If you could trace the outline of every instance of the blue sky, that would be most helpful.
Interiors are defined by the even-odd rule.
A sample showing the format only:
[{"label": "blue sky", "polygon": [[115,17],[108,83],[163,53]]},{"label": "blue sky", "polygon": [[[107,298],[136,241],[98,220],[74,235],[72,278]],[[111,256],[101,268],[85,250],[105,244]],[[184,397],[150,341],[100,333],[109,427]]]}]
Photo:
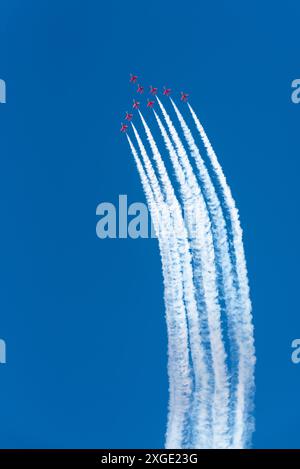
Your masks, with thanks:
[{"label": "blue sky", "polygon": [[282,3],[223,1],[105,2],[76,0],[2,0],[1,5],[0,77],[7,82],[7,104],[0,106],[1,165],[0,172],[1,235],[0,252],[0,336],[6,340],[8,364],[0,366],[0,447],[97,447],[104,448],[163,447],[167,402],[166,335],[160,262],[155,240],[101,240],[96,237],[96,206],[103,201],[117,202],[118,194],[128,194],[129,203],[144,200],[138,177],[125,140],[118,130],[124,111],[129,110],[132,97],[127,75],[133,71],[140,75],[143,83],[187,91],[213,142],[231,186],[241,214],[253,301],[257,356],[256,429],[252,446],[259,448],[300,447],[298,424],[300,416],[299,394],[300,367],[291,363],[291,341],[300,336],[300,321],[298,301],[299,227],[298,217],[299,129],[300,106],[291,102],[291,81],[300,77],[298,54],[300,4],[293,0]]}]

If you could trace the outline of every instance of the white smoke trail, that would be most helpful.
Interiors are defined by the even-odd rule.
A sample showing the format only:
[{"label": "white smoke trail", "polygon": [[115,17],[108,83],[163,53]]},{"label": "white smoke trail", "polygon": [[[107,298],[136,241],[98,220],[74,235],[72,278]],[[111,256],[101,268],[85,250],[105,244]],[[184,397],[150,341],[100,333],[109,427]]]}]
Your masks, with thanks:
[{"label": "white smoke trail", "polygon": [[[194,219],[193,206],[193,201],[194,197],[180,165],[178,159],[176,152],[170,139],[159,117],[155,111],[153,111],[168,151],[172,162],[179,185],[180,192],[183,204],[183,208],[185,216],[188,220],[188,226],[192,224]],[[199,403],[197,399],[193,404],[191,419],[193,423],[194,429],[193,433],[191,436],[191,444],[198,446],[199,444],[199,440],[198,435],[200,435],[202,430],[199,426],[199,421],[201,421],[201,416],[199,416]],[[203,301],[202,294],[197,296],[197,301],[200,314],[201,334],[205,342],[209,342],[207,327],[207,318],[204,301]],[[209,388],[209,395],[207,395],[208,403],[213,392],[212,385],[212,380],[210,377]],[[199,286],[201,279],[199,279],[195,283],[202,292],[202,284]],[[210,435],[210,440],[212,433],[211,424],[206,430]],[[209,359],[206,352],[206,364]],[[211,407],[208,411],[211,416]],[[199,277],[199,273],[197,270],[196,273]]]},{"label": "white smoke trail", "polygon": [[204,448],[211,446],[211,442],[208,436],[209,419],[207,404],[209,396],[209,377],[205,363],[203,346],[202,346],[200,334],[200,324],[194,290],[192,263],[189,247],[187,232],[182,215],[181,209],[168,176],[166,169],[149,128],[140,112],[140,116],[144,127],[152,150],[153,158],[156,164],[162,187],[166,195],[166,200],[174,217],[173,222],[173,227],[177,237],[183,275],[184,296],[187,312],[189,327],[189,334],[191,350],[191,354],[194,371],[195,399],[199,404],[199,424],[200,430],[199,447]]},{"label": "white smoke trail", "polygon": [[[214,271],[213,248],[209,224],[203,199],[195,197],[195,192],[191,203],[186,205],[187,213],[187,221],[189,232],[191,249],[194,260],[194,279],[202,277],[202,287],[198,293],[204,297],[207,314],[215,376],[215,382],[214,405],[212,410],[214,422],[213,446],[218,447],[228,447],[228,417],[227,413],[228,401],[228,388],[225,363],[225,353],[221,336],[220,321],[220,311],[216,299],[217,295],[214,280]],[[197,306],[193,300],[190,330],[190,338],[192,355],[195,372],[196,386],[199,381],[199,395],[195,396],[196,401],[203,402],[198,407],[198,412],[202,414],[210,392],[209,383],[209,376],[206,377],[205,392],[206,398],[203,399],[203,390],[201,386],[201,374],[203,379],[204,358],[203,352],[199,350],[199,343],[201,339],[200,322]],[[165,167],[150,130],[142,116],[142,121],[160,174],[163,182],[169,188],[173,203],[175,198],[171,193],[173,189],[168,177]],[[196,444],[201,447],[203,440],[203,431],[199,428]],[[203,415],[198,415],[197,420],[200,426],[203,421]],[[193,276],[187,283],[187,288],[191,289]],[[186,245],[185,250],[187,254],[189,246]],[[175,205],[179,205],[176,199]],[[203,230],[206,225],[207,229]],[[201,267],[203,271],[202,276]]]},{"label": "white smoke trail", "polygon": [[[148,174],[150,161],[146,154],[148,170],[146,174],[135,148],[128,135],[128,140],[140,177],[156,233],[157,233],[162,264],[164,283],[167,328],[168,332],[168,369],[170,393],[168,423],[166,440],[169,447],[174,448],[180,448],[183,444],[192,389],[189,355],[188,336],[184,304],[182,298],[183,294],[182,289],[181,268],[176,245],[172,236],[169,210],[164,207],[160,190],[153,179],[154,185],[150,183]],[[138,139],[140,139],[135,129]]]},{"label": "white smoke trail", "polygon": [[239,285],[239,290],[240,300],[243,312],[240,318],[243,327],[239,328],[238,332],[243,343],[243,347],[240,351],[241,358],[239,364],[239,372],[240,378],[237,397],[238,401],[238,412],[236,416],[236,426],[234,440],[234,447],[244,447],[249,441],[254,427],[249,414],[252,406],[252,399],[254,391],[254,377],[255,355],[252,318],[247,269],[244,251],[242,229],[240,224],[238,211],[229,186],[226,180],[224,173],[210,142],[198,118],[190,105],[189,108],[205,147],[215,175],[221,187],[225,209],[229,216],[230,220],[234,255],[237,280]]},{"label": "white smoke trail", "polygon": [[[220,267],[220,275],[221,292],[224,299],[226,308],[225,309],[228,321],[228,332],[230,336],[232,355],[232,360],[237,354],[237,363],[233,359],[231,373],[234,386],[232,390],[233,395],[238,392],[237,387],[238,376],[239,372],[238,365],[240,350],[243,346],[243,340],[237,332],[238,323],[240,319],[241,312],[239,306],[239,302],[238,293],[234,284],[234,267],[231,260],[229,243],[227,235],[226,224],[221,205],[212,182],[209,174],[190,130],[175,103],[171,100],[173,106],[181,126],[192,156],[194,159],[199,173],[199,177],[210,215],[211,219],[217,263]],[[239,402],[234,395],[231,405],[232,411],[232,419],[240,413]]]},{"label": "white smoke trail", "polygon": [[[213,413],[214,443],[214,447],[219,448],[229,447],[230,443],[229,427],[228,423],[229,419],[229,390],[228,379],[226,371],[226,355],[222,337],[220,310],[217,300],[216,273],[215,267],[214,248],[209,218],[204,200],[186,153],[178,134],[170,118],[160,100],[157,98],[158,103],[162,112],[175,145],[178,157],[188,183],[194,196],[194,204],[199,207],[198,214],[201,214],[201,218],[196,217],[194,221],[194,227],[190,225],[190,230],[196,234],[195,238],[191,237],[191,246],[194,258],[196,258],[196,267],[198,264],[197,278],[203,278],[203,282],[204,296],[207,304],[208,322],[211,345],[211,353],[213,365],[215,386]],[[193,250],[193,245],[197,239],[197,234],[203,229],[201,226],[205,228],[205,232],[204,239],[205,249],[198,250],[195,243]],[[190,224],[188,217],[186,222]],[[174,160],[176,155],[172,155]]]}]

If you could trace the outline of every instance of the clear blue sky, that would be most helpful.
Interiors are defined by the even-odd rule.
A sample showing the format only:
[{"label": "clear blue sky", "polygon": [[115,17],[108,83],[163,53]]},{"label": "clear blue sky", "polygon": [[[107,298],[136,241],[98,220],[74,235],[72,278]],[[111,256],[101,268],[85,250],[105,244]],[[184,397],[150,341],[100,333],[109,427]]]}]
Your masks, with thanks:
[{"label": "clear blue sky", "polygon": [[7,366],[0,365],[0,447],[163,447],[167,402],[166,343],[161,268],[155,240],[99,240],[95,233],[97,205],[102,201],[116,202],[119,194],[128,194],[129,202],[145,200],[125,139],[119,132],[120,123],[133,98],[127,77],[132,70],[140,75],[144,85],[169,85],[174,89],[187,91],[213,142],[228,178],[241,213],[253,300],[257,357],[256,429],[253,447],[300,447],[299,422],[300,365],[291,364],[291,341],[300,336],[298,269],[299,261],[298,180],[299,168],[299,126],[300,106],[291,103],[291,81],[299,77],[299,34],[300,6],[298,1],[275,2],[247,1],[121,1],[106,3],[95,0],[1,0],[0,78],[7,81],[7,104],[0,106],[1,163],[0,172],[1,238],[0,249],[0,336],[7,341]]}]

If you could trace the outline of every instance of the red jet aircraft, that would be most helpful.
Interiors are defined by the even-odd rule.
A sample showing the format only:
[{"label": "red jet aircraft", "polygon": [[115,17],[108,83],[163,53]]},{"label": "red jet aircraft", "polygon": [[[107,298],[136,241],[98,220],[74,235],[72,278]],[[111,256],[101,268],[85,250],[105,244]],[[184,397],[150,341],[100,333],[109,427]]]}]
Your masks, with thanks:
[{"label": "red jet aircraft", "polygon": [[170,88],[166,88],[164,85],[163,89],[164,87],[163,95],[168,96],[171,94],[171,89]]},{"label": "red jet aircraft", "polygon": [[155,101],[150,101],[148,98],[147,102],[148,100],[147,105],[147,107],[152,108],[153,108]]},{"label": "red jet aircraft", "polygon": [[140,104],[138,101],[134,100],[133,101],[133,107],[134,109],[138,109]]},{"label": "red jet aircraft", "polygon": [[139,84],[138,85],[137,92],[141,94],[144,92],[144,87]]},{"label": "red jet aircraft", "polygon": [[155,95],[157,94],[158,88],[154,87],[151,85],[150,88],[150,94]]},{"label": "red jet aircraft", "polygon": [[122,132],[126,132],[128,128],[128,125],[121,123],[121,127],[120,131]]},{"label": "red jet aircraft", "polygon": [[181,92],[181,101],[182,101],[186,102],[188,98],[189,95],[186,93]]},{"label": "red jet aircraft", "polygon": [[131,120],[133,116],[133,114],[131,113],[126,112],[125,120],[130,121],[131,121]]},{"label": "red jet aircraft", "polygon": [[131,73],[130,76],[130,82],[132,83],[136,83],[138,76],[134,75]]}]

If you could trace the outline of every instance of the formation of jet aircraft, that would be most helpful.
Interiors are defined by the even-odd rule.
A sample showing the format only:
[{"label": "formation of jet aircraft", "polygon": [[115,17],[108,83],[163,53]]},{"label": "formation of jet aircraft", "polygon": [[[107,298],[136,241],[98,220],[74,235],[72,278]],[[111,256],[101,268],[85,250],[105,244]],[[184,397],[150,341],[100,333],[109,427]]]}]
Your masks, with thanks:
[{"label": "formation of jet aircraft", "polygon": [[[145,91],[145,87],[138,83],[138,75],[130,73],[130,77],[129,82],[134,85],[137,85],[136,92],[139,94],[143,94]],[[158,93],[158,88],[151,85],[150,84],[149,91],[150,96],[156,96]],[[170,96],[172,92],[171,88],[164,86],[162,93],[165,96]],[[190,95],[184,92],[181,92],[180,100],[184,102],[187,102],[189,96]],[[133,103],[132,108],[135,110],[139,109],[141,103],[133,98]],[[147,107],[151,109],[154,108],[155,100],[147,99]],[[125,121],[130,122],[133,117],[133,113],[126,112],[125,117]],[[128,130],[128,124],[121,123],[120,131],[124,133]]]}]

